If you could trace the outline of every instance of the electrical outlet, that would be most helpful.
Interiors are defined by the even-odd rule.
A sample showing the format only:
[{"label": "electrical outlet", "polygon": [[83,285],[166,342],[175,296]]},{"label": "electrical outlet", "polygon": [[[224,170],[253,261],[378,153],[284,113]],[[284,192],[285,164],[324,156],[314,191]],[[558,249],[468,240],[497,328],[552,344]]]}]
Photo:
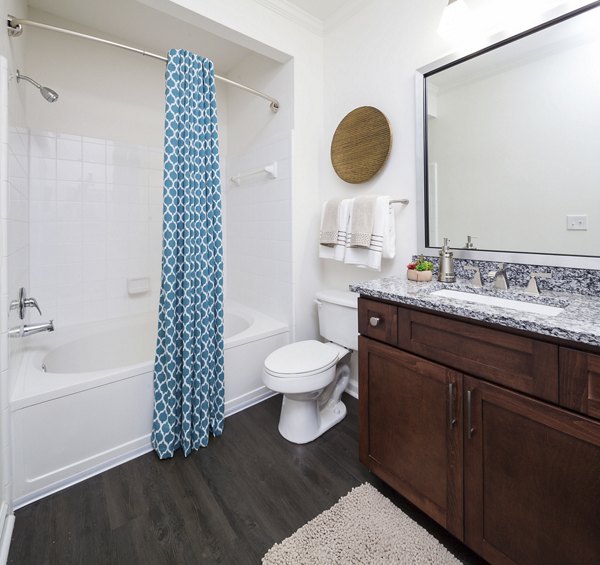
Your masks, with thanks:
[{"label": "electrical outlet", "polygon": [[587,215],[567,215],[567,230],[588,230],[587,221]]}]

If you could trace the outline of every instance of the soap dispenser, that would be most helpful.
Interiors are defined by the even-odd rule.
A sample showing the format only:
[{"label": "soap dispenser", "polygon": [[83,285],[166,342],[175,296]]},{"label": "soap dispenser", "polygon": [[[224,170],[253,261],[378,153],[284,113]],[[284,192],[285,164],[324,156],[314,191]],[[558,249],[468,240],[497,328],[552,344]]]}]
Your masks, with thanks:
[{"label": "soap dispenser", "polygon": [[439,266],[438,281],[446,283],[452,283],[456,281],[456,278],[454,270],[454,260],[453,253],[449,247],[449,239],[444,237],[444,243],[439,253]]}]

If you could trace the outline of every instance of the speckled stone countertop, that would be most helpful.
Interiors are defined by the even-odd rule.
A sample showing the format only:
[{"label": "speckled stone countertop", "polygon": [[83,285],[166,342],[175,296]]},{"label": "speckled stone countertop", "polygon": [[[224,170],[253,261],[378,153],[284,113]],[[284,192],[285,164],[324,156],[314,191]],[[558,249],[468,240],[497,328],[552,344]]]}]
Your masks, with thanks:
[{"label": "speckled stone countertop", "polygon": [[[600,347],[600,297],[547,291],[537,297],[526,294],[522,288],[512,288],[507,291],[497,290],[488,287],[477,289],[469,285],[467,281],[446,284],[435,281],[427,283],[409,281],[399,276],[372,280],[350,285],[350,290],[357,292],[364,296],[386,300],[490,323],[595,346]],[[456,290],[470,293],[491,295],[509,299],[561,307],[563,311],[555,316],[520,311],[503,307],[480,304],[432,295],[436,291],[443,289]]]}]

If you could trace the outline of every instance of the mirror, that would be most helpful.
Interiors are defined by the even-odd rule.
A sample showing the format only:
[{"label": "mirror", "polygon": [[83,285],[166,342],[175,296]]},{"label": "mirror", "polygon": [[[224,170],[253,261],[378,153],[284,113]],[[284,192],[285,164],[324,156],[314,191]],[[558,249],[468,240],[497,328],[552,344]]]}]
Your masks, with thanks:
[{"label": "mirror", "polygon": [[423,108],[420,127],[422,148],[420,178],[423,189],[420,209],[424,220],[420,235],[420,253],[435,254],[444,237],[450,238],[452,249],[466,249],[460,256],[467,258],[496,259],[516,262],[600,268],[600,151],[600,2],[595,3],[517,36],[502,41],[466,57],[438,62],[420,70],[419,93]]}]

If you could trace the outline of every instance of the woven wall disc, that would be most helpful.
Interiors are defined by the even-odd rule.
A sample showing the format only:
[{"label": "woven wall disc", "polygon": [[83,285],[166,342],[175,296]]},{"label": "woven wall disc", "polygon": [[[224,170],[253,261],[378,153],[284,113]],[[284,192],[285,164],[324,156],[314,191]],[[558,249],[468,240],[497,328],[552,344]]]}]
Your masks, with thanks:
[{"label": "woven wall disc", "polygon": [[355,184],[364,182],[370,179],[381,169],[389,154],[392,138],[390,125],[384,114],[374,107],[364,106],[355,109],[345,116],[337,127],[332,140],[331,149],[331,159],[334,170],[341,179],[349,183]]}]

